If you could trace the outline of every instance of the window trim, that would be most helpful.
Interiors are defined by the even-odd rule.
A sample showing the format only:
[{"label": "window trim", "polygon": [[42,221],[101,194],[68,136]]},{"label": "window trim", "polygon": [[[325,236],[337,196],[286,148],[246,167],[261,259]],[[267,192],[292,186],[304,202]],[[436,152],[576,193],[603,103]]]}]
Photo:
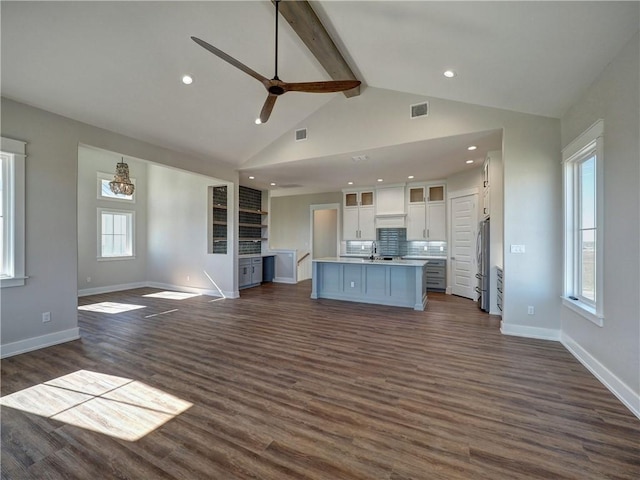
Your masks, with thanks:
[{"label": "window trim", "polygon": [[[604,326],[603,269],[604,236],[603,227],[603,214],[604,210],[603,199],[603,141],[604,127],[603,120],[599,120],[562,150],[564,201],[564,285],[562,299],[562,304],[600,327]],[[596,200],[595,213],[596,244],[595,257],[596,271],[595,302],[591,302],[574,293],[579,282],[578,247],[579,206],[578,189],[576,174],[579,166],[591,156],[595,156],[595,174],[596,178],[595,193]]]},{"label": "window trim", "polygon": [[10,181],[3,188],[3,204],[5,204],[9,214],[5,226],[6,238],[3,242],[3,259],[11,264],[9,275],[0,273],[0,288],[24,286],[27,278],[25,271],[25,186],[26,142],[4,137],[0,137],[1,142],[0,151],[9,158],[6,171],[3,175],[8,175]]},{"label": "window trim", "polygon": [[[97,261],[115,261],[135,259],[136,254],[135,249],[135,211],[129,210],[121,210],[110,208],[97,207]],[[102,215],[105,213],[123,215],[128,216],[128,227],[130,230],[130,234],[128,239],[131,245],[131,255],[109,256],[102,256]]]}]

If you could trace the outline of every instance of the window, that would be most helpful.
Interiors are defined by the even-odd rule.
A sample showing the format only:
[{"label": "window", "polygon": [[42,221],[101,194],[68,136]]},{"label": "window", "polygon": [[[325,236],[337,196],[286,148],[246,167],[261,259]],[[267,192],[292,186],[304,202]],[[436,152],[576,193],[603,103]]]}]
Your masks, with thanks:
[{"label": "window", "polygon": [[130,211],[118,211],[99,208],[98,213],[99,239],[98,237],[99,250],[99,254],[98,258],[104,260],[134,258],[134,252],[133,230],[134,226],[134,212]]},{"label": "window", "polygon": [[[114,179],[114,175],[101,172],[97,172],[97,198],[100,199],[117,200],[129,202],[131,203],[135,202],[135,190],[133,195],[126,195],[116,194],[112,192],[109,183]],[[135,178],[130,178],[131,182],[136,186],[136,182]]]},{"label": "window", "polygon": [[0,155],[0,232],[1,247],[0,283],[2,287],[22,286],[25,282],[25,181],[25,142],[2,137]]},{"label": "window", "polygon": [[603,326],[602,267],[602,240],[603,236],[602,225],[602,173],[603,151],[602,145],[603,123],[601,119],[570,144],[563,151],[565,208],[565,260],[564,271],[565,283],[563,304],[600,326]]}]

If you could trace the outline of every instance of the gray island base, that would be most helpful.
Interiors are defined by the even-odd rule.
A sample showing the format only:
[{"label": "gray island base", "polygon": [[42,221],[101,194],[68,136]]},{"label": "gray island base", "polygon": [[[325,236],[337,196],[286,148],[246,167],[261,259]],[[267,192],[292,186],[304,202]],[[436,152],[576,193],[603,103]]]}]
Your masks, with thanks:
[{"label": "gray island base", "polygon": [[420,311],[424,310],[427,303],[426,282],[426,260],[394,260],[390,261],[353,258],[330,258],[313,259],[312,286],[311,299],[317,299],[322,298],[392,306],[409,307]]}]

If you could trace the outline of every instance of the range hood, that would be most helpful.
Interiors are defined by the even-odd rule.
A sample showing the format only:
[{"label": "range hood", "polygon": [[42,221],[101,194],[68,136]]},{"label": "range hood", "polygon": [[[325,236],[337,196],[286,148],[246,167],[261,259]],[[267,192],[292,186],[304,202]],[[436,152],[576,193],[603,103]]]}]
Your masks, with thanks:
[{"label": "range hood", "polygon": [[406,213],[399,214],[393,213],[395,214],[381,214],[375,216],[375,224],[376,228],[406,228]]}]

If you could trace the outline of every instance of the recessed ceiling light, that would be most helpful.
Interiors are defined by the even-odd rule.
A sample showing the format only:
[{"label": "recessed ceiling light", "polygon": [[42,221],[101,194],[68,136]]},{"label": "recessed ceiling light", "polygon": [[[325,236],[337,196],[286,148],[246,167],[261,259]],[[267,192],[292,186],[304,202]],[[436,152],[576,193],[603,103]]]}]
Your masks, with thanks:
[{"label": "recessed ceiling light", "polygon": [[472,145],[467,148],[469,149],[467,150],[472,151],[477,149],[477,146],[473,145]]},{"label": "recessed ceiling light", "polygon": [[348,183],[347,181],[348,185],[353,185],[354,182],[353,181],[349,181]]},{"label": "recessed ceiling light", "polygon": [[377,180],[378,182],[382,182],[384,180],[382,178],[378,178]]},{"label": "recessed ceiling light", "polygon": [[248,178],[252,180],[256,179],[255,178],[254,176],[249,176]]},{"label": "recessed ceiling light", "polygon": [[271,182],[270,185],[272,186],[276,186],[276,183],[275,182]]},{"label": "recessed ceiling light", "polygon": [[468,164],[470,164],[474,163],[474,160],[466,160],[467,165]]},{"label": "recessed ceiling light", "polygon": [[408,179],[414,179],[414,175],[410,175],[409,174]]},{"label": "recessed ceiling light", "polygon": [[189,75],[184,75],[182,78],[182,80],[183,84],[188,85],[189,85],[193,83],[193,78]]},{"label": "recessed ceiling light", "polygon": [[255,120],[255,124],[258,125],[262,124],[262,123],[260,118],[256,118]]},{"label": "recessed ceiling light", "polygon": [[456,73],[454,71],[450,70],[446,70],[443,74],[444,76],[448,78],[452,78],[456,76]]}]

